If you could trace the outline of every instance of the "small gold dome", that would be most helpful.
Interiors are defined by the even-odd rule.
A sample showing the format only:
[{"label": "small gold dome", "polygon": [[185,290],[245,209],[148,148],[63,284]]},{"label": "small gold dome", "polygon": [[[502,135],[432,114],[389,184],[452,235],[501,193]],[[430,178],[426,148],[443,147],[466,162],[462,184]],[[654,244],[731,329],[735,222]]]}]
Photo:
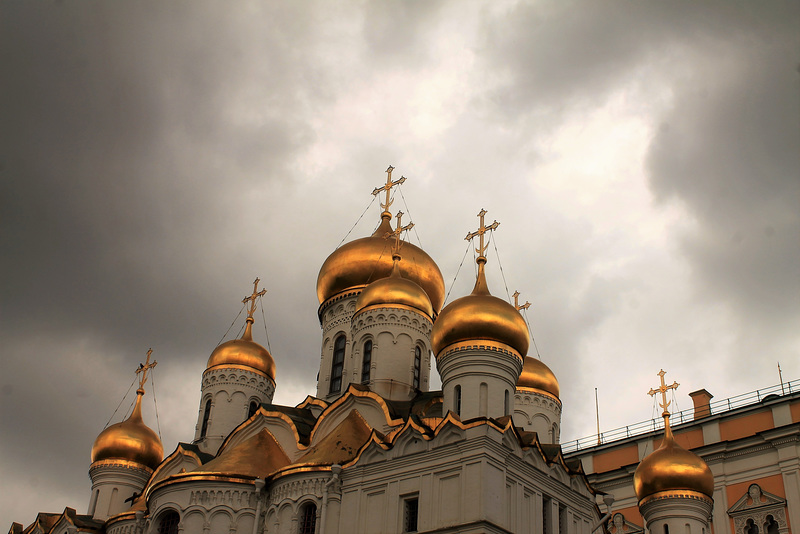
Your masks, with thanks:
[{"label": "small gold dome", "polygon": [[433,317],[433,308],[429,297],[422,287],[410,280],[403,278],[400,274],[400,257],[396,255],[391,276],[370,283],[359,296],[356,303],[356,313],[367,307],[377,305],[403,305],[416,309],[431,318]]},{"label": "small gold dome", "polygon": [[245,331],[240,339],[231,340],[221,344],[214,350],[208,360],[207,369],[214,367],[235,365],[248,367],[275,380],[275,362],[267,349],[252,340],[252,325],[254,320],[248,316]]},{"label": "small gold dome", "polygon": [[[320,304],[342,291],[362,288],[371,282],[387,277],[391,274],[393,266],[391,241],[383,238],[393,230],[389,221],[391,216],[385,212],[380,225],[372,236],[358,239],[341,246],[326,259],[319,272],[317,283],[317,293]],[[410,243],[402,242],[403,261],[400,267],[401,275],[422,287],[429,297],[434,311],[440,310],[444,300],[444,281],[440,270],[431,257],[421,249]]]},{"label": "small gold dome", "polygon": [[133,411],[129,418],[124,421],[110,426],[101,432],[93,444],[91,455],[91,462],[103,460],[124,460],[138,463],[153,469],[159,465],[163,458],[163,445],[155,432],[144,424],[141,413],[141,401],[144,391],[139,388]]},{"label": "small gold dome", "polygon": [[665,437],[660,447],[641,461],[634,474],[634,488],[639,501],[660,492],[672,490],[687,490],[697,492],[713,498],[714,484],[713,474],[707,464],[697,455],[683,448],[675,441],[668,422],[668,416],[667,418]]},{"label": "small gold dome", "polygon": [[524,359],[523,369],[517,383],[517,388],[528,388],[543,391],[560,399],[560,389],[558,381],[553,372],[541,360],[527,355]]},{"label": "small gold dome", "polygon": [[488,340],[499,342],[508,345],[514,349],[523,357],[527,354],[529,343],[529,335],[525,321],[513,305],[490,294],[486,283],[484,269],[485,258],[479,258],[479,268],[477,281],[471,294],[456,300],[444,308],[434,324],[431,340],[434,352],[437,356],[446,347],[458,342]]}]

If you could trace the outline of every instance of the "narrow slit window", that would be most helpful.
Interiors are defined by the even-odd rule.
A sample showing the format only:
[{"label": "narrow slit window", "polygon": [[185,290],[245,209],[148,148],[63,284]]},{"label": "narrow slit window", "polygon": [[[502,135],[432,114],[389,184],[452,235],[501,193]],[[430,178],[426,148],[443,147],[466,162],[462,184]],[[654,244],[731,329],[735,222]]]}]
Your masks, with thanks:
[{"label": "narrow slit window", "polygon": [[362,364],[361,381],[363,383],[369,382],[370,378],[373,343],[370,339],[364,343]]},{"label": "narrow slit window", "polygon": [[331,372],[330,393],[336,393],[340,392],[342,385],[342,380],[344,360],[346,342],[346,338],[344,335],[340,335],[334,342],[334,348]]},{"label": "narrow slit window", "polygon": [[417,532],[418,528],[418,523],[419,501],[417,496],[412,498],[406,498],[404,501],[404,519],[403,532],[410,533]]},{"label": "narrow slit window", "polygon": [[421,357],[421,350],[419,346],[415,347],[415,352],[413,382],[413,387],[417,389],[419,388],[420,384]]},{"label": "narrow slit window", "polygon": [[299,534],[314,534],[316,530],[316,513],[317,509],[315,503],[309,503],[304,506],[301,511]]},{"label": "narrow slit window", "polygon": [[208,428],[208,424],[210,416],[211,406],[211,401],[210,399],[206,401],[201,427],[200,439],[206,436]]},{"label": "narrow slit window", "polygon": [[461,414],[461,385],[456,385],[454,389],[454,409],[456,414],[460,416]]}]

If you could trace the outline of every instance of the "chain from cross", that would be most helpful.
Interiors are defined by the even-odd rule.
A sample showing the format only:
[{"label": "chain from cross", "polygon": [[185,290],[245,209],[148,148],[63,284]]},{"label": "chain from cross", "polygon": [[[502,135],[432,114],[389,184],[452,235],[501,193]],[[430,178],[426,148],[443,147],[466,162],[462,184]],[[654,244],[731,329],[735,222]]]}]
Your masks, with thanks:
[{"label": "chain from cross", "polygon": [[662,401],[659,405],[663,408],[664,412],[662,415],[666,416],[670,415],[668,409],[671,402],[667,400],[666,394],[668,390],[674,390],[678,388],[679,384],[675,381],[670,385],[666,385],[664,378],[665,372],[662,368],[659,373],[661,384],[659,388],[650,390],[647,395],[654,396],[658,393],[661,393]]},{"label": "chain from cross", "polygon": [[387,232],[384,237],[388,239],[390,237],[394,236],[395,242],[393,249],[393,254],[398,254],[400,249],[401,244],[400,240],[400,236],[403,231],[407,231],[414,227],[414,222],[410,223],[403,228],[401,221],[403,215],[404,215],[402,211],[399,211],[396,216],[397,220],[397,225],[396,229],[392,232]]},{"label": "chain from cross", "polygon": [[146,382],[147,376],[148,371],[153,368],[157,365],[157,361],[150,362],[150,358],[153,352],[151,347],[147,352],[147,356],[145,364],[140,363],[138,368],[136,370],[137,375],[142,375],[139,379],[139,389],[141,390]]},{"label": "chain from cross", "polygon": [[518,297],[520,296],[520,292],[519,291],[515,291],[513,295],[515,308],[519,311],[530,308],[531,303],[527,301],[522,305],[520,305],[518,301]]},{"label": "chain from cross", "polygon": [[476,251],[480,257],[484,257],[484,253],[488,247],[488,244],[484,247],[484,235],[487,231],[496,229],[500,224],[495,220],[490,226],[485,226],[484,219],[485,214],[488,213],[483,208],[478,215],[480,219],[480,227],[476,232],[468,233],[465,240],[470,241],[478,235],[480,239],[480,244]]},{"label": "chain from cross", "polygon": [[386,193],[386,203],[380,203],[381,208],[387,212],[389,207],[393,202],[390,197],[391,189],[394,185],[399,185],[405,182],[406,178],[402,175],[400,179],[392,182],[391,174],[394,169],[394,167],[390,165],[387,170],[387,180],[386,184],[379,188],[375,188],[372,193],[373,196],[377,196],[380,192],[385,191]]},{"label": "chain from cross", "polygon": [[242,301],[243,304],[251,303],[247,312],[248,314],[248,318],[252,318],[253,314],[256,309],[256,299],[266,294],[267,290],[263,289],[262,291],[258,292],[257,287],[260,280],[257,276],[254,282],[254,289],[252,295],[245,297]]}]

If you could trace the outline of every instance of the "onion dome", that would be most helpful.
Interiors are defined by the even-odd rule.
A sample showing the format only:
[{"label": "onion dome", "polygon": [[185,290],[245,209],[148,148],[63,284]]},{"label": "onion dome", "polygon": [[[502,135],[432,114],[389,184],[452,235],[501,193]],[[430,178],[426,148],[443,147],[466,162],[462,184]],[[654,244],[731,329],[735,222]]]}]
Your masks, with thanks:
[{"label": "onion dome", "polygon": [[274,380],[275,380],[275,363],[269,351],[252,339],[252,325],[254,321],[252,316],[248,316],[244,333],[240,339],[231,340],[221,344],[214,350],[208,360],[207,370],[216,367],[242,366],[247,367]]},{"label": "onion dome", "polygon": [[553,372],[541,360],[527,355],[524,359],[522,372],[517,382],[517,389],[531,389],[547,393],[559,399],[560,389],[558,381]]},{"label": "onion dome", "polygon": [[446,347],[456,343],[470,341],[494,341],[510,346],[523,358],[527,353],[529,342],[529,335],[525,321],[515,307],[507,302],[490,294],[485,277],[484,266],[487,258],[478,256],[478,274],[475,286],[471,294],[454,301],[443,309],[434,324],[431,339],[434,352],[437,356]]},{"label": "onion dome", "polygon": [[394,263],[391,275],[371,283],[365,288],[359,296],[356,303],[356,313],[370,306],[390,305],[397,305],[410,307],[432,318],[433,312],[431,301],[424,289],[414,282],[402,277],[400,273],[400,256],[396,253],[393,257]]},{"label": "onion dome", "polygon": [[[378,228],[371,236],[354,240],[340,247],[327,258],[320,269],[317,282],[317,294],[320,304],[334,296],[345,291],[362,289],[371,282],[390,276],[393,270],[393,262],[390,241],[384,237],[393,233],[390,213],[385,211],[381,216],[382,220]],[[431,257],[421,249],[410,243],[403,242],[402,247],[404,260],[399,268],[400,276],[421,286],[429,297],[434,313],[441,309],[444,299],[444,281],[440,270]]]},{"label": "onion dome", "polygon": [[634,488],[639,502],[661,492],[678,490],[694,492],[713,498],[714,484],[714,479],[710,469],[703,459],[680,446],[675,440],[669,424],[669,414],[665,412],[665,437],[660,447],[641,461],[634,474]]},{"label": "onion dome", "polygon": [[155,469],[161,462],[163,458],[163,446],[160,439],[154,431],[144,424],[141,411],[141,400],[145,390],[138,388],[137,397],[132,414],[124,421],[110,426],[101,432],[93,444],[90,461],[95,462],[103,460],[123,460],[141,464],[151,469]]}]

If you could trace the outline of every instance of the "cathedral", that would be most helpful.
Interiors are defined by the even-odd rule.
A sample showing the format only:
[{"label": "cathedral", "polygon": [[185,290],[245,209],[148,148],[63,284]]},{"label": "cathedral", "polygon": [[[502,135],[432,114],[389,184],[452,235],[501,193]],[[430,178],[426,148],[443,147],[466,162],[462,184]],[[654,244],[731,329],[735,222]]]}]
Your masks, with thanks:
[{"label": "cathedral", "polygon": [[[445,304],[445,284],[438,266],[424,250],[403,239],[402,212],[391,214],[392,190],[405,179],[393,180],[389,166],[386,182],[372,193],[381,199],[382,214],[374,234],[342,244],[322,263],[317,280],[321,334],[317,389],[296,407],[272,404],[279,362],[252,335],[253,317],[261,291],[256,278],[251,296],[244,299],[247,313],[242,337],[222,343],[212,351],[201,378],[195,435],[165,456],[162,444],[141,413],[151,355],[138,369],[139,383],[132,415],[100,432],[91,450],[89,508],[84,515],[69,507],[61,513],[40,513],[28,527],[14,522],[8,533],[206,534],[495,533],[565,534],[622,533],[627,522],[613,519],[614,492],[590,477],[583,464],[593,460],[562,452],[560,382],[545,364],[528,354],[529,332],[518,305],[492,295],[486,280],[486,239],[499,223],[487,224],[482,209],[477,230],[466,235],[477,251],[477,271],[472,292]],[[664,425],[659,446],[627,469],[643,527],[658,534],[711,534],[716,479],[705,461],[678,441],[671,431],[663,372],[661,388]],[[430,390],[430,372],[433,365],[441,378],[441,391]]]}]

